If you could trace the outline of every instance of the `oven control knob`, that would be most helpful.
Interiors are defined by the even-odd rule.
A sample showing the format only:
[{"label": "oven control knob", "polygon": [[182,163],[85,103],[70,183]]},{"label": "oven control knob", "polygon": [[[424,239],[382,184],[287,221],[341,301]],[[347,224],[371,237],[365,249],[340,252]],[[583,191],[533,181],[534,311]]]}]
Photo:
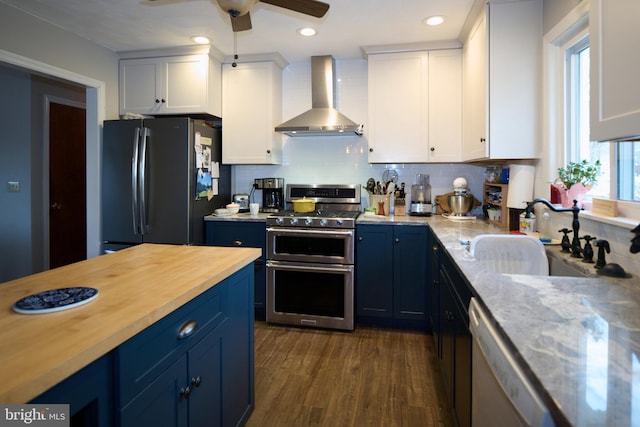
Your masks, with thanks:
[{"label": "oven control knob", "polygon": [[336,225],[338,226],[342,226],[343,224],[343,220],[339,219],[336,220]]},{"label": "oven control knob", "polygon": [[310,218],[306,218],[308,219],[305,219],[305,225],[310,226],[313,222],[314,221]]},{"label": "oven control knob", "polygon": [[327,219],[321,219],[320,221],[320,225],[323,226],[327,226],[328,222]]},{"label": "oven control knob", "polygon": [[276,218],[275,222],[280,225],[284,223],[284,219],[282,218]]},{"label": "oven control knob", "polygon": [[290,224],[293,225],[297,225],[298,221],[298,219],[297,218],[294,218],[290,219]]}]

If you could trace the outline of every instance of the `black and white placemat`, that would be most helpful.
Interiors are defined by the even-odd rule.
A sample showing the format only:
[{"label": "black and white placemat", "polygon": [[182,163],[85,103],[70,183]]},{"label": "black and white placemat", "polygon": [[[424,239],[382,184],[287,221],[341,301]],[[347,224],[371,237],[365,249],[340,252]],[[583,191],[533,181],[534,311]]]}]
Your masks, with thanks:
[{"label": "black and white placemat", "polygon": [[37,314],[48,313],[70,309],[90,302],[98,296],[98,290],[90,287],[70,287],[68,288],[62,288],[44,291],[24,297],[14,303],[12,307],[15,312],[23,314]]}]

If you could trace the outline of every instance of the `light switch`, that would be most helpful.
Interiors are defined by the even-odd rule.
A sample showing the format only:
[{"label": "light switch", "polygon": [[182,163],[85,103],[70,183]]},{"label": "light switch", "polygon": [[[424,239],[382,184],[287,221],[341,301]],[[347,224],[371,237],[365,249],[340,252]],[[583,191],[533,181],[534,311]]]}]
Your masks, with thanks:
[{"label": "light switch", "polygon": [[19,192],[20,190],[20,183],[16,181],[9,181],[11,182],[7,182],[7,191],[10,192]]}]

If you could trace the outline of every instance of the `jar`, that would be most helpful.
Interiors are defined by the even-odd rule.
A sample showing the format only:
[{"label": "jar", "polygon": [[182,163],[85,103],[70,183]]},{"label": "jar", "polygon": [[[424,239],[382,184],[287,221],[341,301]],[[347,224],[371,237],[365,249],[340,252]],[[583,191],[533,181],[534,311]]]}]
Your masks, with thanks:
[{"label": "jar", "polygon": [[520,215],[519,220],[519,231],[523,233],[530,232],[534,232],[536,223],[535,214],[531,213],[529,217],[526,217],[525,211]]}]

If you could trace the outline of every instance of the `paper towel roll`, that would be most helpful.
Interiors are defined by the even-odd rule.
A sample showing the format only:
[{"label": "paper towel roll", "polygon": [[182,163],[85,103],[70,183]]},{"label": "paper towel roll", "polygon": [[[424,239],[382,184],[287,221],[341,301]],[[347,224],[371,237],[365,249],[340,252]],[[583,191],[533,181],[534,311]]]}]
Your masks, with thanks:
[{"label": "paper towel roll", "polygon": [[531,201],[533,198],[533,194],[535,167],[528,165],[518,165],[509,165],[509,181],[507,202],[507,206],[511,208],[526,209],[526,201]]}]

